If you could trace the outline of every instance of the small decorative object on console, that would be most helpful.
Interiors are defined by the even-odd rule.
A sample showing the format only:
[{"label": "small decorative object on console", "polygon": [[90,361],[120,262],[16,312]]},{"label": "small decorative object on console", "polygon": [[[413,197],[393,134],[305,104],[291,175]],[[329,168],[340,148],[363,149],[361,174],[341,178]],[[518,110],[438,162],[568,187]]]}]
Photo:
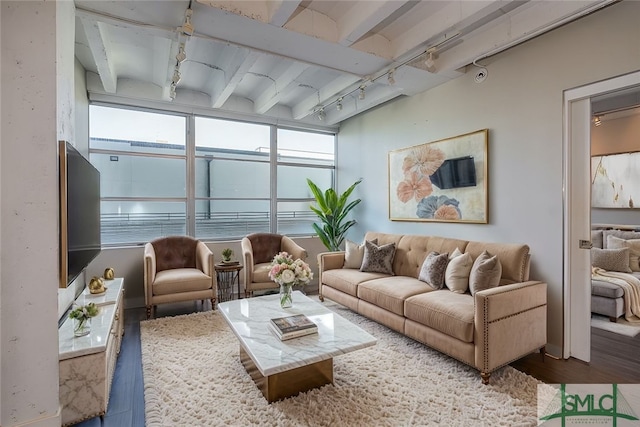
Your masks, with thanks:
[{"label": "small decorative object on console", "polygon": [[318,329],[316,324],[303,314],[296,315],[271,319],[270,323],[270,327],[281,340],[285,340],[310,334],[317,333]]},{"label": "small decorative object on console", "polygon": [[293,260],[292,256],[286,252],[281,252],[276,255],[272,261],[269,273],[269,278],[280,285],[280,304],[282,308],[287,308],[292,306],[292,296],[291,298],[292,287],[297,284],[307,284],[314,277],[308,264],[300,259]]},{"label": "small decorative object on console", "polygon": [[94,317],[99,314],[99,309],[94,302],[88,304],[83,306],[78,306],[70,312],[69,317],[74,320],[74,336],[78,337],[86,335],[90,333],[90,318]]},{"label": "small decorative object on console", "polygon": [[109,267],[105,269],[103,277],[107,280],[113,280],[115,277],[115,272],[113,268]]},{"label": "small decorative object on console", "polygon": [[90,280],[90,281],[88,285],[89,290],[91,294],[100,294],[105,292],[106,291],[106,287],[105,286],[104,281],[101,277],[95,276]]}]

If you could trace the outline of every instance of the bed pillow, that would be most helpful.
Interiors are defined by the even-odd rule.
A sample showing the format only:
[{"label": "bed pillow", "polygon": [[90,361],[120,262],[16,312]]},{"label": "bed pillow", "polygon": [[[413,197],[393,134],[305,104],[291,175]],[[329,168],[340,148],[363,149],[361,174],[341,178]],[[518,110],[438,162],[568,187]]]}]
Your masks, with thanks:
[{"label": "bed pillow", "polygon": [[[364,242],[360,245],[347,239],[345,246],[345,259],[344,263],[343,268],[352,269],[359,269],[361,268],[364,256],[364,250],[365,246]],[[377,245],[377,238],[370,241]]]},{"label": "bed pillow", "polygon": [[591,248],[591,261],[592,267],[597,267],[609,271],[628,273],[632,272],[629,266],[629,248],[608,249]]},{"label": "bed pillow", "polygon": [[603,230],[592,230],[591,233],[591,240],[593,247],[599,248],[603,248],[603,243],[604,245],[603,238]]},{"label": "bed pillow", "polygon": [[608,244],[608,237],[611,236],[627,240],[636,239],[640,239],[640,232],[615,229],[610,229],[608,230],[603,230],[603,248],[608,249],[607,242]]},{"label": "bed pillow", "polygon": [[502,267],[500,262],[496,255],[492,255],[487,251],[485,250],[477,257],[472,266],[469,278],[469,289],[472,296],[477,292],[499,286],[500,279],[502,274]]},{"label": "bed pillow", "polygon": [[610,235],[607,238],[607,247],[612,249],[629,248],[629,268],[634,272],[640,272],[640,239],[634,239],[626,240]]},{"label": "bed pillow", "polygon": [[473,264],[473,260],[470,254],[467,253],[463,254],[457,249],[451,254],[450,259],[445,272],[445,286],[451,291],[455,293],[466,293],[469,287],[469,277]]},{"label": "bed pillow", "polygon": [[438,252],[430,252],[425,259],[420,270],[418,278],[419,280],[424,282],[434,289],[438,290],[443,288],[445,281],[445,273],[449,259],[448,253],[439,254]]},{"label": "bed pillow", "polygon": [[360,271],[367,272],[376,272],[394,275],[393,268],[393,261],[396,249],[395,243],[392,243],[380,246],[369,241],[365,241],[364,257]]}]

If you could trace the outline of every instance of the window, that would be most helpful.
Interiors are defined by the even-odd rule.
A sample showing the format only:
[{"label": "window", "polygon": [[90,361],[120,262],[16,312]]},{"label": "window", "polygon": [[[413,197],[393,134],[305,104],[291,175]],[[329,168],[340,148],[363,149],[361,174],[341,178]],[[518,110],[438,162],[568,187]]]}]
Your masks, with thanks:
[{"label": "window", "polygon": [[[311,224],[316,220],[308,205],[314,200],[305,180],[309,178],[322,188],[333,187],[335,163],[335,134],[285,129],[269,125],[195,116],[143,111],[97,105],[90,105],[90,160],[101,172],[102,241],[104,245],[136,244],[173,234],[190,234],[201,240],[236,239],[253,232],[277,232],[290,235],[314,234]],[[193,139],[189,141],[187,129],[193,129]]]}]

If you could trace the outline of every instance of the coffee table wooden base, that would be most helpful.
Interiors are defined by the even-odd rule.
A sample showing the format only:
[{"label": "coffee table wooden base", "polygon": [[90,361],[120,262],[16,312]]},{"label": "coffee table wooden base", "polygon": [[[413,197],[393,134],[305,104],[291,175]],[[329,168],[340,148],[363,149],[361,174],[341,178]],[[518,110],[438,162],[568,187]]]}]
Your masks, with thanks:
[{"label": "coffee table wooden base", "polygon": [[296,395],[301,392],[307,391],[324,385],[333,383],[333,358],[264,377],[257,368],[252,360],[245,350],[240,345],[240,358],[244,367],[269,403],[282,399]]}]

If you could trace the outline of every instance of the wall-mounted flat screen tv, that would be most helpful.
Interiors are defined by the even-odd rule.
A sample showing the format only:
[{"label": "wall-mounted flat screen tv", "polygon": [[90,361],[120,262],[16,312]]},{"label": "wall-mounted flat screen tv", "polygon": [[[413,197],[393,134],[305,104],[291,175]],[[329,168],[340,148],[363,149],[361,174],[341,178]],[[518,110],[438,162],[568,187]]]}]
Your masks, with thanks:
[{"label": "wall-mounted flat screen tv", "polygon": [[474,160],[473,156],[466,156],[464,157],[455,158],[445,160],[435,173],[430,176],[431,182],[441,189],[447,189],[465,187],[476,186],[476,172]]},{"label": "wall-mounted flat screen tv", "polygon": [[68,142],[60,141],[59,146],[60,204],[60,286],[65,287],[72,282],[101,251],[100,198],[100,172]]}]

